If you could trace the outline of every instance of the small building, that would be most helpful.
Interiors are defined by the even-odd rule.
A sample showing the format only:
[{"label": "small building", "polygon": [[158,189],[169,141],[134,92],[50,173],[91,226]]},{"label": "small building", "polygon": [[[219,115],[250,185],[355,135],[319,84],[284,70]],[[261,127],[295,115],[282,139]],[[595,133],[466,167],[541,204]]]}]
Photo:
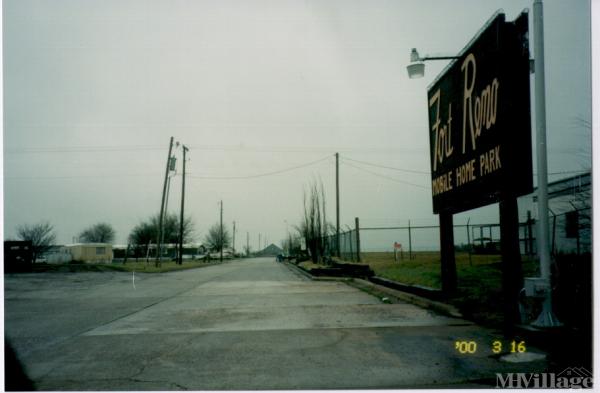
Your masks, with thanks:
[{"label": "small building", "polygon": [[[550,245],[552,253],[568,253],[579,254],[591,252],[592,244],[591,237],[592,215],[592,193],[591,174],[589,172],[548,183],[548,193]],[[524,253],[537,253],[535,239],[537,232],[537,223],[521,227],[522,246],[529,243],[529,247],[521,248]],[[529,211],[534,219],[537,214],[537,189],[532,194],[522,197],[520,203],[521,209]]]},{"label": "small building", "polygon": [[4,241],[4,268],[6,272],[30,269],[33,261],[33,246],[31,241]]},{"label": "small building", "polygon": [[274,257],[280,254],[283,254],[283,250],[281,248],[274,244],[270,244],[270,245],[263,249],[255,253],[255,256],[260,257],[265,257],[270,256]]},{"label": "small building", "polygon": [[73,261],[80,262],[105,263],[111,263],[113,258],[112,245],[105,243],[78,243],[76,244],[66,245],[71,254]]},{"label": "small building", "polygon": [[67,263],[72,262],[73,258],[70,251],[68,247],[64,246],[53,246],[42,255],[47,263]]}]

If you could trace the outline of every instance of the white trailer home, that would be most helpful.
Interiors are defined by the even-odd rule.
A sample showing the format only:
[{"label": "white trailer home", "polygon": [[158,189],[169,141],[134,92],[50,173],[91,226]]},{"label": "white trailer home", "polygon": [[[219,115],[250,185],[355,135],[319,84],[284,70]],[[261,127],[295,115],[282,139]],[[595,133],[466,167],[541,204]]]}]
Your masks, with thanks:
[{"label": "white trailer home", "polygon": [[75,244],[71,244],[66,246],[70,251],[73,261],[97,263],[112,263],[113,255],[111,244],[103,243],[79,243]]}]

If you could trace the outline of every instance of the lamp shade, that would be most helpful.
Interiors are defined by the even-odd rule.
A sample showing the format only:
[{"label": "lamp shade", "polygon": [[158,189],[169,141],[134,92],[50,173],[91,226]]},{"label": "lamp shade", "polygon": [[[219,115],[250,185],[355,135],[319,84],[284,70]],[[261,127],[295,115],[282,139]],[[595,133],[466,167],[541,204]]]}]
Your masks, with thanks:
[{"label": "lamp shade", "polygon": [[421,78],[424,76],[424,72],[425,64],[422,62],[416,62],[409,64],[407,67],[408,75],[410,79]]}]

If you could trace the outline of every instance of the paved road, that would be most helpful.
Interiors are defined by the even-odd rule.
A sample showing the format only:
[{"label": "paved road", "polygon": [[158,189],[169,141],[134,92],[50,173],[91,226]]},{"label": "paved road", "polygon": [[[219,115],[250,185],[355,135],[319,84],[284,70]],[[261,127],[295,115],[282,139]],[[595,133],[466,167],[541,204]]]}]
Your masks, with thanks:
[{"label": "paved road", "polygon": [[[339,282],[311,281],[271,259],[257,258],[197,269],[163,274],[135,274],[135,283],[131,273],[58,273],[5,275],[5,332],[37,390],[190,390],[396,388],[426,386],[472,386],[487,378],[494,381],[495,373],[527,369],[541,371],[545,365],[540,362],[517,364],[502,362],[490,351],[494,333],[459,319],[443,317],[409,304],[384,304],[377,298]],[[475,354],[460,355],[453,344],[458,339],[477,341],[479,348]]]}]

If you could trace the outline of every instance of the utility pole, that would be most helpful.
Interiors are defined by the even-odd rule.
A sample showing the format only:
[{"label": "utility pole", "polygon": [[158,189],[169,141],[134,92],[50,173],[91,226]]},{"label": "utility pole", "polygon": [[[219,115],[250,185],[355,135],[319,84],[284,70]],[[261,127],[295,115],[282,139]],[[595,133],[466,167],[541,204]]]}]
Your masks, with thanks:
[{"label": "utility pole", "polygon": [[223,249],[224,245],[223,232],[223,202],[221,199],[220,204],[220,262],[222,262],[223,258]]},{"label": "utility pole", "polygon": [[165,196],[166,192],[169,169],[173,144],[173,138],[171,135],[169,146],[164,180],[160,211],[159,218],[159,225],[157,239],[157,252],[155,264],[157,267],[161,265],[160,259],[161,251],[161,241],[163,220],[165,200]]},{"label": "utility pole", "polygon": [[258,251],[262,250],[261,249],[261,233],[259,233],[258,236]]},{"label": "utility pole", "polygon": [[186,153],[189,149],[184,145],[182,145],[183,153],[183,164],[182,181],[181,204],[180,219],[179,238],[180,242],[179,249],[179,264],[182,264],[183,258],[183,241],[184,219],[184,211],[185,189],[186,165]]},{"label": "utility pole", "polygon": [[[171,176],[168,176],[167,183],[167,188],[164,206],[164,214],[162,215],[167,215],[168,213],[168,206],[170,190],[170,184]],[[164,243],[164,230],[161,235],[161,243]]]},{"label": "utility pole", "polygon": [[336,252],[338,259],[340,256],[340,213],[339,190],[339,153],[335,152],[336,164]]},{"label": "utility pole", "polygon": [[[170,192],[170,185],[172,177],[172,172],[176,171],[176,158],[175,156],[171,156],[169,160],[169,174],[167,180],[167,188],[165,200],[164,205],[164,209],[163,220],[165,220],[165,218],[168,214],[168,207]],[[165,235],[163,230],[163,232],[161,236],[161,243],[164,243],[164,239]],[[177,147],[179,143],[177,141],[174,146]]]},{"label": "utility pole", "polygon": [[247,256],[248,258],[250,254],[249,239],[249,232],[247,232],[247,245],[246,250]]},{"label": "utility pole", "polygon": [[234,256],[235,258],[235,242],[236,224],[234,220],[233,223],[233,228],[232,243],[232,247]]}]

